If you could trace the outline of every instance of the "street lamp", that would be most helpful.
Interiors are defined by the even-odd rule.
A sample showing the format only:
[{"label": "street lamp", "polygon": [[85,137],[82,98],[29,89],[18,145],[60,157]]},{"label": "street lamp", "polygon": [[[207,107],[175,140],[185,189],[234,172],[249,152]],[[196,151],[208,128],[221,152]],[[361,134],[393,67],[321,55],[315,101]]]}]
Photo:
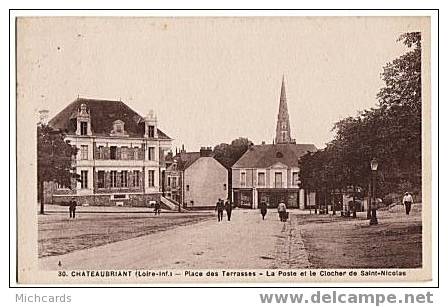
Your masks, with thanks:
[{"label": "street lamp", "polygon": [[375,158],[373,158],[370,163],[371,168],[372,172],[372,193],[373,203],[371,200],[371,210],[370,225],[377,225],[378,221],[376,215],[376,198],[375,194],[376,184],[376,174],[378,167],[378,160]]}]

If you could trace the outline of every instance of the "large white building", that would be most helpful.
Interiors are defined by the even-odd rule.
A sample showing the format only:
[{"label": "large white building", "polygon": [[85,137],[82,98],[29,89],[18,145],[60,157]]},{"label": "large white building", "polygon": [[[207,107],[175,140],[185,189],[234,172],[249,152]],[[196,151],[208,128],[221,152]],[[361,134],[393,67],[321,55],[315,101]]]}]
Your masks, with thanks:
[{"label": "large white building", "polygon": [[151,110],[145,118],[141,116],[121,101],[116,101],[78,98],[49,121],[49,126],[62,132],[66,135],[66,140],[78,148],[78,152],[73,161],[74,168],[81,181],[74,180],[71,187],[55,186],[52,192],[52,202],[56,203],[67,201],[74,195],[80,204],[99,205],[129,205],[142,206],[146,205],[152,200],[159,200],[163,190],[165,165],[164,161],[165,151],[170,149],[172,140],[158,128],[157,118]]}]

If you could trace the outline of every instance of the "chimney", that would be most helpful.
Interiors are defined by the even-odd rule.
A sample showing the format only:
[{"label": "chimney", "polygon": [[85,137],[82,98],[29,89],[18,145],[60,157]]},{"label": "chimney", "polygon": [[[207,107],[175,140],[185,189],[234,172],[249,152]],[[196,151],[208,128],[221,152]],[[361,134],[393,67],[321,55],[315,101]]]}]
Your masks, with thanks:
[{"label": "chimney", "polygon": [[201,147],[200,152],[200,157],[208,157],[212,156],[212,148],[210,147]]},{"label": "chimney", "polygon": [[47,125],[48,124],[48,120],[49,110],[43,109],[41,110],[39,110],[39,124],[43,125]]},{"label": "chimney", "polygon": [[265,141],[261,141],[263,142],[261,143],[262,145],[266,145]]}]

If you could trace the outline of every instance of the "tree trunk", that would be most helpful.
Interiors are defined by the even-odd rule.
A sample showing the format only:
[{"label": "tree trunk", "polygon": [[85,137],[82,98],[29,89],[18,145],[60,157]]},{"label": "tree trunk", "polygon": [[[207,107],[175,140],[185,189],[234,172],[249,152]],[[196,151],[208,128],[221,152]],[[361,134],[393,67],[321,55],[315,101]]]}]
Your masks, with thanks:
[{"label": "tree trunk", "polygon": [[356,214],[356,189],[354,184],[353,187],[353,216],[355,219],[357,215]]},{"label": "tree trunk", "polygon": [[45,214],[44,205],[44,183],[42,180],[39,184],[40,203],[40,214]]}]

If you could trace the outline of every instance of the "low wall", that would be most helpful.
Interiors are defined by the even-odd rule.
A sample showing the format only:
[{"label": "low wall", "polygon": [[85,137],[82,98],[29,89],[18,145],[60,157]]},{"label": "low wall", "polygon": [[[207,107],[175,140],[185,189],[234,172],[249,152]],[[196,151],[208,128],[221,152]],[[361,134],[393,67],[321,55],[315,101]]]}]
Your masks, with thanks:
[{"label": "low wall", "polygon": [[148,194],[144,195],[140,194],[129,194],[127,199],[111,199],[111,195],[85,195],[81,196],[71,195],[53,195],[53,204],[68,204],[73,196],[79,205],[87,204],[91,206],[116,206],[122,203],[122,206],[135,207],[149,207],[149,201],[156,201],[160,202],[160,194]]}]

